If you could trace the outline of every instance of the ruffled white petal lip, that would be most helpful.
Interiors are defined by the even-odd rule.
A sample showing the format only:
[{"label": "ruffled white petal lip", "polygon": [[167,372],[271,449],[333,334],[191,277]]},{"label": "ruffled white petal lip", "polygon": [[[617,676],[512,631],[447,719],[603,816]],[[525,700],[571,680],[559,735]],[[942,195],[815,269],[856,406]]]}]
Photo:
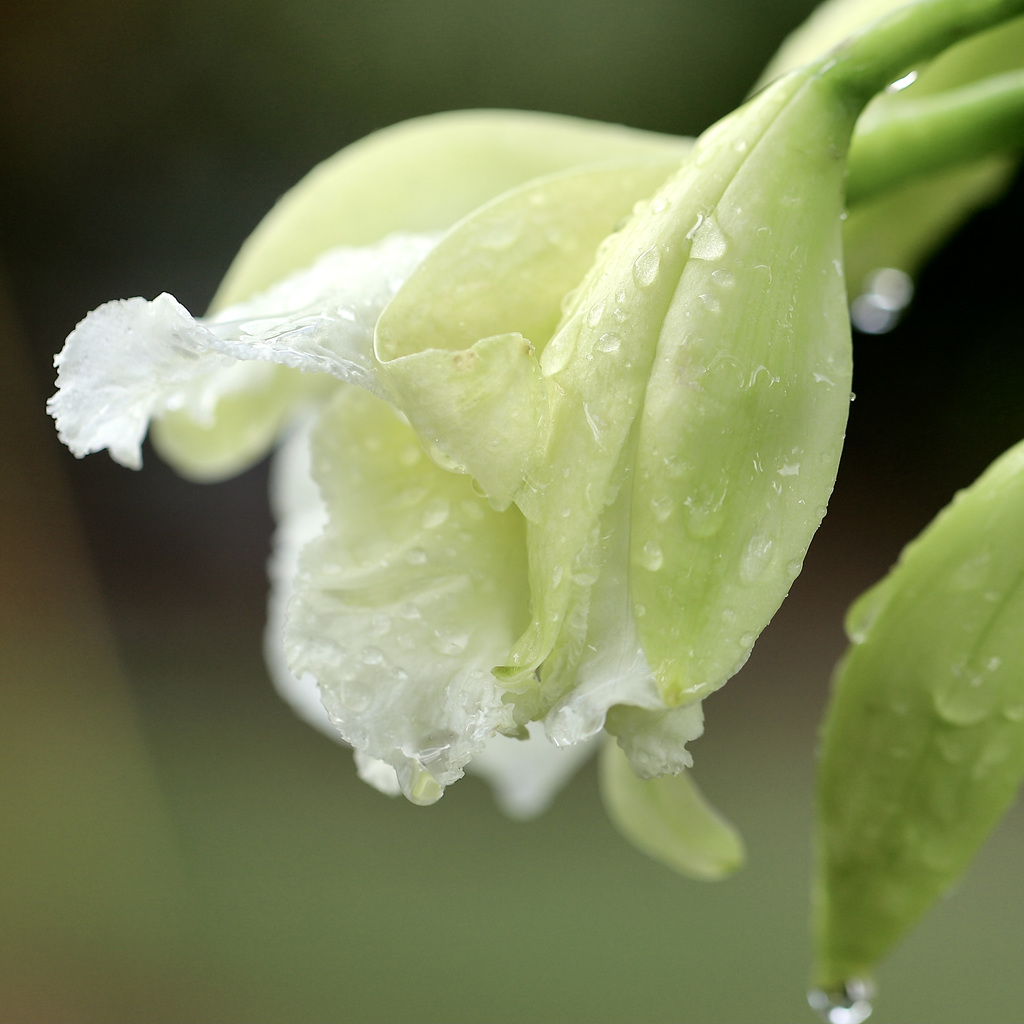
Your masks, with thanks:
[{"label": "ruffled white petal lip", "polygon": [[58,392],[47,403],[61,439],[77,457],[106,448],[117,462],[134,469],[141,465],[141,448],[150,420],[172,410],[186,409],[199,424],[208,420],[219,396],[245,388],[252,380],[247,361],[264,361],[337,378],[380,393],[372,368],[373,333],[379,314],[436,241],[434,235],[395,235],[370,248],[332,250],[308,269],[291,276],[255,298],[206,320],[198,320],[166,292],[150,302],[140,298],[109,302],[94,310],[79,324],[56,359]]}]

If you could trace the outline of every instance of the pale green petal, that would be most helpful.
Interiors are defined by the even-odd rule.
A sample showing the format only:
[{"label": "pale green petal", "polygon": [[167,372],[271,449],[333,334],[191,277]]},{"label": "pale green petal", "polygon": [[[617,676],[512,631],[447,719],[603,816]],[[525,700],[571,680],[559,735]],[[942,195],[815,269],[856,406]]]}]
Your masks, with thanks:
[{"label": "pale green petal", "polygon": [[245,362],[234,364],[189,386],[190,407],[211,409],[210,415],[199,415],[184,408],[166,411],[150,424],[150,438],[157,453],[181,475],[196,481],[213,482],[233,476],[259,461],[273,446],[292,420],[334,390],[338,382],[328,377],[311,375],[279,364]]},{"label": "pale green petal", "polygon": [[[692,763],[684,744],[701,733],[700,704],[682,710],[686,716],[696,712],[696,729],[671,737],[679,743],[660,744],[652,751],[647,733],[658,733],[665,705],[637,633],[631,596],[629,545],[630,487],[624,486],[600,519],[599,572],[577,572],[574,584],[587,590],[586,617],[578,616],[568,621],[544,671],[544,681],[535,698],[541,715],[550,705],[544,721],[548,736],[560,747],[585,742],[606,728],[622,737],[635,770],[645,775],[672,773]],[[528,693],[519,699],[517,709],[521,712],[531,707]],[[568,692],[562,692],[566,678],[575,680]]]},{"label": "pale green petal", "polygon": [[610,739],[602,750],[600,779],[602,797],[609,817],[626,838],[647,854],[679,873],[698,880],[717,880],[732,874],[743,864],[745,854],[740,836],[705,801],[688,772],[646,780],[639,779],[634,775],[624,754]]},{"label": "pale green petal", "polygon": [[443,471],[427,458],[414,433],[395,409],[359,388],[340,388],[320,418],[313,439],[314,473],[330,516],[327,530],[304,550],[284,635],[290,671],[300,679],[307,674],[319,683],[323,702],[343,737],[361,753],[393,766],[406,796],[419,804],[434,801],[496,732],[515,729],[502,689],[490,670],[525,623],[527,609],[521,516],[514,510],[498,513],[476,494],[468,477]]},{"label": "pale green petal", "polygon": [[[299,679],[288,668],[283,644],[286,612],[293,594],[301,551],[325,531],[329,515],[311,473],[309,444],[311,431],[305,428],[291,436],[273,457],[270,489],[272,509],[277,523],[269,569],[271,584],[265,640],[266,659],[275,687],[300,717],[338,742],[343,740],[321,701],[319,685],[308,673]],[[547,739],[539,722],[529,725],[530,740],[521,740],[497,734],[468,762],[467,771],[484,779],[491,787],[502,810],[511,817],[527,820],[543,812],[581,764],[595,752],[595,741],[561,749]],[[394,767],[357,749],[354,756],[360,779],[389,796],[402,792]]]},{"label": "pale green petal", "polygon": [[224,279],[212,306],[216,310],[249,298],[332,247],[369,245],[394,232],[430,232],[444,230],[488,200],[533,178],[575,166],[618,158],[673,156],[682,142],[675,137],[553,114],[500,110],[473,110],[442,113],[406,121],[371,134],[323,162],[281,198],[246,241]]},{"label": "pale green petal", "polygon": [[290,435],[272,457],[270,477],[270,502],[276,525],[268,568],[270,586],[266,627],[264,633],[264,652],[271,679],[280,694],[300,717],[334,739],[340,738],[321,701],[319,689],[313,679],[295,677],[289,668],[284,647],[284,631],[287,609],[292,597],[301,554],[305,547],[324,532],[328,521],[328,512],[312,474],[310,447],[312,421],[308,421]]},{"label": "pale green petal", "polygon": [[568,172],[532,181],[480,208],[455,227],[416,270],[380,319],[374,347],[392,400],[407,413],[414,428],[450,464],[474,476],[496,508],[506,507],[523,483],[530,464],[544,447],[549,389],[537,358],[561,320],[563,303],[591,266],[599,243],[674,171],[689,144],[679,139],[678,153],[659,159],[651,158]]}]

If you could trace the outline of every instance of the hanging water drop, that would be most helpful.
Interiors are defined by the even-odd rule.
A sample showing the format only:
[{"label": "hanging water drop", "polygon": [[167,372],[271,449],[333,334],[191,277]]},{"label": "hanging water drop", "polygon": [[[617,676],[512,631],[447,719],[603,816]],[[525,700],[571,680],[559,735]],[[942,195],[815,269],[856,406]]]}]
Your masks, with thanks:
[{"label": "hanging water drop", "polygon": [[874,986],[870,981],[863,979],[849,979],[838,988],[829,990],[817,989],[810,990],[807,996],[808,1002],[825,1024],[861,1024],[871,1015],[873,1008],[871,1001],[874,996]]}]

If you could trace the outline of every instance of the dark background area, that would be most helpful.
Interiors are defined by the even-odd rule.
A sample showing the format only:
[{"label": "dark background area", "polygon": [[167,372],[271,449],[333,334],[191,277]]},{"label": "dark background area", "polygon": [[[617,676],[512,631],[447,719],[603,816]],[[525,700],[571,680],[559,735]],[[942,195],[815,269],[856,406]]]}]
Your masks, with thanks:
[{"label": "dark background area", "polygon": [[[236,249],[277,197],[319,161],[365,133],[411,116],[460,107],[515,107],[559,112],[693,135],[738,104],[778,44],[813,5],[808,0],[689,2],[270,2],[155,0],[0,2],[0,594],[0,1021],[678,1021],[732,1024],[811,1020],[802,996],[809,963],[807,926],[815,732],[842,640],[842,611],[949,498],[1024,433],[1019,268],[1021,185],[970,223],[923,272],[910,314],[891,335],[855,338],[855,392],[846,453],[830,511],[793,593],[741,675],[707,703],[707,733],[694,747],[697,779],[748,840],[749,864],[735,879],[711,886],[678,879],[619,840],[599,808],[592,766],[582,771],[543,819],[523,825],[503,819],[482,783],[467,778],[426,811],[383,797],[356,781],[349,753],[297,721],[273,693],[260,658],[270,524],[264,466],[216,487],[185,483],[149,454],[145,471],[134,475],[100,455],[78,462],[61,448],[42,406],[52,390],[52,355],[85,312],[108,299],[170,291],[195,312],[205,307]],[[882,967],[878,1022],[1006,1024],[1022,1017],[1021,813],[1016,807],[963,883]]]}]

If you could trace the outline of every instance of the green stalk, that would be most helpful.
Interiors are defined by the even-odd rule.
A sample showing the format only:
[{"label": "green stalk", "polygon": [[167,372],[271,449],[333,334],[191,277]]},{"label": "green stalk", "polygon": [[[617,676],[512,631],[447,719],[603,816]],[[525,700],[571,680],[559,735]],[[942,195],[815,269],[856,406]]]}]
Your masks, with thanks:
[{"label": "green stalk", "polygon": [[873,23],[822,59],[818,73],[827,79],[853,112],[859,112],[873,96],[920,63],[930,59],[957,42],[1024,13],[1024,0],[921,0],[899,9]]},{"label": "green stalk", "polygon": [[849,206],[868,200],[911,179],[940,172],[969,161],[996,154],[1018,152],[1024,145],[1024,71],[1012,71],[916,100],[905,99],[872,123],[859,125],[850,152],[847,199]]}]

